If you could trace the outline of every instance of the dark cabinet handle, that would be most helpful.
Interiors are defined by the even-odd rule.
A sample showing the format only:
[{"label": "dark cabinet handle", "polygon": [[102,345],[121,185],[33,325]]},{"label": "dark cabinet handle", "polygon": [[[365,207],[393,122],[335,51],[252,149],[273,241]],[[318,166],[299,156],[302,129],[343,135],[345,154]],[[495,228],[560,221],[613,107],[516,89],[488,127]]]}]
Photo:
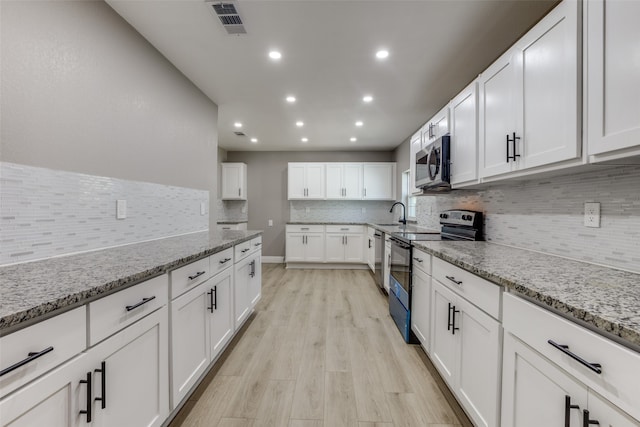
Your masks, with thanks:
[{"label": "dark cabinet handle", "polygon": [[238,188],[238,195],[241,196],[241,188]]},{"label": "dark cabinet handle", "polygon": [[349,231],[349,228],[340,228],[341,231]]},{"label": "dark cabinet handle", "polygon": [[86,415],[86,422],[89,423],[92,421],[92,406],[93,402],[92,395],[92,372],[87,372],[86,380],[81,380],[79,384],[86,384],[87,389],[86,398],[86,405],[87,409],[78,411],[81,414]]},{"label": "dark cabinet handle", "polygon": [[[513,132],[513,137],[514,138],[510,139],[508,133],[506,137],[507,151],[506,161],[508,164],[509,160],[517,161],[516,160],[520,155],[516,153],[516,141],[520,139],[520,137],[516,137],[516,134],[517,133]],[[509,145],[510,141],[513,145],[513,154],[511,157],[509,154]]]},{"label": "dark cabinet handle", "polygon": [[156,297],[154,296],[150,296],[152,297],[144,298],[138,303],[134,305],[130,305],[126,306],[126,311],[131,311],[155,299]]},{"label": "dark cabinet handle", "polygon": [[106,362],[102,360],[101,364],[101,368],[99,369],[95,369],[94,372],[97,373],[101,373],[101,397],[97,397],[96,396],[95,401],[100,401],[101,403],[101,409],[105,409],[106,407]]},{"label": "dark cabinet handle", "polygon": [[251,249],[247,248],[240,251],[243,253],[245,253],[249,251]]},{"label": "dark cabinet handle", "polygon": [[422,261],[424,260],[416,257],[413,257],[414,260],[420,263],[424,262]]},{"label": "dark cabinet handle", "polygon": [[371,239],[368,239],[368,247],[370,250],[371,246],[372,248]]},{"label": "dark cabinet handle", "polygon": [[570,427],[571,422],[571,417],[570,410],[573,409],[580,409],[578,405],[572,405],[571,402],[571,398],[569,395],[565,395],[565,424],[564,422],[565,427]]},{"label": "dark cabinet handle", "polygon": [[460,281],[456,280],[457,279],[453,276],[444,276],[448,279],[458,285],[460,285],[464,282]]},{"label": "dark cabinet handle", "polygon": [[201,271],[192,276],[188,276],[189,280],[193,280],[201,276],[207,272],[205,271]]},{"label": "dark cabinet handle", "polygon": [[226,263],[227,262],[231,260],[231,258],[226,258],[224,259],[219,261],[219,265],[220,263],[221,265]]},{"label": "dark cabinet handle", "polygon": [[255,265],[256,261],[254,260],[249,264],[250,266],[250,270],[249,275],[252,279],[255,275]]},{"label": "dark cabinet handle", "polygon": [[588,427],[591,425],[600,425],[599,421],[595,420],[591,420],[589,416],[589,411],[585,409],[584,411],[583,409],[583,427]]},{"label": "dark cabinet handle", "polygon": [[456,313],[460,313],[460,310],[456,310],[455,307],[456,306],[453,306],[452,313],[452,334],[455,335],[455,331],[460,329],[460,328],[455,326],[456,320]]},{"label": "dark cabinet handle", "polygon": [[306,231],[310,230],[310,228],[308,227],[301,227],[301,229],[299,230]]},{"label": "dark cabinet handle", "polygon": [[579,356],[569,350],[569,346],[567,345],[558,344],[552,340],[548,340],[548,343],[565,354],[569,356],[594,372],[598,374],[602,374],[602,368],[601,364],[588,362]]},{"label": "dark cabinet handle", "polygon": [[448,320],[447,325],[448,323],[447,329],[448,331],[451,330],[452,323],[451,322],[451,313],[452,307],[451,303],[448,303]]},{"label": "dark cabinet handle", "polygon": [[257,242],[259,243],[255,243],[254,246],[256,247],[261,246],[261,242]]},{"label": "dark cabinet handle", "polygon": [[39,352],[29,352],[28,357],[0,371],[0,377],[13,371],[23,366],[44,355],[54,350],[54,346],[50,346]]},{"label": "dark cabinet handle", "polygon": [[212,314],[216,309],[217,311],[217,285],[208,292],[207,293],[210,297],[210,302],[211,306],[208,308]]}]

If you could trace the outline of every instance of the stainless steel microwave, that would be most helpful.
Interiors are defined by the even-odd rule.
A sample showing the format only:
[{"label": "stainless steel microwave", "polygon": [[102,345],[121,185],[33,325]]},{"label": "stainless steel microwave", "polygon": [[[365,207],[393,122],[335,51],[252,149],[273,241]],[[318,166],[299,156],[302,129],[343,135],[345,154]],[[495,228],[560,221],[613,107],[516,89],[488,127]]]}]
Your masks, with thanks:
[{"label": "stainless steel microwave", "polygon": [[415,181],[415,186],[424,190],[437,191],[445,191],[450,190],[450,136],[446,135],[437,139],[416,154]]}]

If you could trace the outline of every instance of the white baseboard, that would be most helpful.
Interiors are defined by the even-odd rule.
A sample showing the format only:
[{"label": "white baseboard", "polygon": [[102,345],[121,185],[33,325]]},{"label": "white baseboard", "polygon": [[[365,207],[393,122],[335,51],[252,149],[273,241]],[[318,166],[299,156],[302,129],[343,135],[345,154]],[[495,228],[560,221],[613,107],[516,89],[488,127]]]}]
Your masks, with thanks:
[{"label": "white baseboard", "polygon": [[286,264],[286,269],[335,269],[333,270],[339,269],[362,270],[369,269],[369,266],[366,264],[352,263],[318,263],[290,262]]},{"label": "white baseboard", "polygon": [[284,263],[284,257],[282,256],[262,256],[262,263],[276,264],[280,264]]}]

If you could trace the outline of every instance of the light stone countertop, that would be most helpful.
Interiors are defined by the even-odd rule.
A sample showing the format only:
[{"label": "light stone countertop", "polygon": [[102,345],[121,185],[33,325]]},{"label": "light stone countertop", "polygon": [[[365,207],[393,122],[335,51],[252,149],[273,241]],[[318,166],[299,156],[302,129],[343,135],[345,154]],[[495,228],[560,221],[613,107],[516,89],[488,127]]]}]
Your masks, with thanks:
[{"label": "light stone countertop", "polygon": [[0,267],[0,336],[41,320],[151,278],[260,235],[262,231],[225,230],[218,232],[202,232],[72,255]]},{"label": "light stone countertop", "polygon": [[235,224],[248,223],[248,220],[220,220],[215,223],[219,224]]},{"label": "light stone countertop", "polygon": [[575,320],[635,350],[640,352],[640,274],[623,271],[551,255],[484,242],[429,241],[431,242],[415,242],[414,246],[518,294],[523,295],[543,306],[549,307],[570,319]]}]

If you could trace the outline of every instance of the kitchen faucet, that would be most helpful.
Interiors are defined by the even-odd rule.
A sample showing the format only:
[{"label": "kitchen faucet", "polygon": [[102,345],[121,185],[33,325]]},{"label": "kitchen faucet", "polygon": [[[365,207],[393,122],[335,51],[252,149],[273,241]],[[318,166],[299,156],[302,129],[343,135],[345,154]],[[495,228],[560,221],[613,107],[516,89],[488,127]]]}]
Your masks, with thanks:
[{"label": "kitchen faucet", "polygon": [[404,225],[406,225],[406,209],[405,205],[401,202],[395,202],[392,206],[389,212],[393,212],[393,208],[397,205],[399,204],[400,205],[403,207],[403,215],[399,222],[400,222]]}]

